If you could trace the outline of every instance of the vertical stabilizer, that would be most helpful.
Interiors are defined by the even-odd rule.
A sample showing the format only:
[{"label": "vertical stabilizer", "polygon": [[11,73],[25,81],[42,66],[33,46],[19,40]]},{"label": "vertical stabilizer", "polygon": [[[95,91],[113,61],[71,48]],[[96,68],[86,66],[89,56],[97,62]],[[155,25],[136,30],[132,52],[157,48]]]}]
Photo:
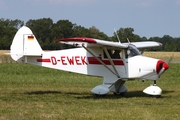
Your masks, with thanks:
[{"label": "vertical stabilizer", "polygon": [[24,56],[41,56],[43,51],[37,40],[30,29],[28,27],[24,26],[20,28],[17,32],[15,36],[11,45],[10,52],[11,56],[13,60],[17,61]]}]

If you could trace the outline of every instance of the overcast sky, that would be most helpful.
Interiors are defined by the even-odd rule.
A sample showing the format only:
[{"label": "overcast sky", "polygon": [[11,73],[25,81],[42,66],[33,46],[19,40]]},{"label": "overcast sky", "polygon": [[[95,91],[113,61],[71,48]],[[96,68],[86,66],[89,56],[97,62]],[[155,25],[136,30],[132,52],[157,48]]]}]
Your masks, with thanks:
[{"label": "overcast sky", "polygon": [[13,20],[18,19],[26,22],[31,19],[50,18],[55,22],[59,21],[57,20],[67,19],[73,23],[83,26],[87,28],[94,26],[109,36],[113,36],[114,29],[125,28],[129,27],[134,28],[134,34],[140,35],[140,37],[146,36],[147,38],[156,36],[161,37],[164,35],[169,35],[173,37],[180,37],[180,0],[0,0],[0,14],[1,18],[9,19]]}]

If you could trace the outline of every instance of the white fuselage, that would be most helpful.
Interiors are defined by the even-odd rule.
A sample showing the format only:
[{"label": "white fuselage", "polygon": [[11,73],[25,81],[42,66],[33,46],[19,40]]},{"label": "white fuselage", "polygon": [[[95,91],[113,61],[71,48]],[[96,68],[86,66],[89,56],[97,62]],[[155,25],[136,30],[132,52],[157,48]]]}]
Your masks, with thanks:
[{"label": "white fuselage", "polygon": [[[75,49],[70,49],[55,51],[43,52],[42,57],[36,57],[26,56],[19,60],[25,62],[37,65],[46,67],[51,68],[67,71],[83,74],[95,76],[107,77],[112,76],[113,78],[117,77],[109,70],[113,71],[113,67],[110,62],[108,58],[104,58],[104,54],[102,49],[98,48],[94,49],[95,48],[91,49],[91,52],[104,63],[109,69],[108,69],[103,65],[83,48],[73,48]],[[150,57],[145,57],[140,55],[128,58],[125,58],[125,54],[122,54],[122,58],[118,59],[112,59],[112,60],[117,71],[121,79],[126,79],[124,80],[131,79],[139,78],[142,79],[154,79],[152,76],[154,73],[154,76],[158,77],[156,71],[156,66],[158,59],[148,58]],[[151,76],[152,77],[148,77],[150,74]]]}]

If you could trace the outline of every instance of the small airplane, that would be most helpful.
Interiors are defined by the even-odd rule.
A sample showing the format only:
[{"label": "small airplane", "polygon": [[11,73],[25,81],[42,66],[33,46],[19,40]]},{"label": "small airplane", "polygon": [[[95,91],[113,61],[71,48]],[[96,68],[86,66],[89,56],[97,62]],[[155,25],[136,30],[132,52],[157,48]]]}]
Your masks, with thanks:
[{"label": "small airplane", "polygon": [[117,42],[113,42],[91,38],[80,37],[70,38],[62,38],[55,41],[56,43],[67,44],[75,46],[75,48],[62,50],[50,51],[43,51],[37,40],[31,30],[28,27],[24,26],[17,31],[10,48],[10,54],[13,60],[19,62],[32,64],[44,67],[73,72],[86,75],[103,77],[104,79],[102,84],[94,87],[91,91],[94,94],[98,96],[103,96],[112,91],[115,95],[121,95],[127,92],[128,88],[124,85],[126,81],[131,80],[139,79],[143,81],[148,80],[153,80],[154,83],[142,91],[145,93],[152,96],[161,96],[162,91],[161,88],[156,85],[156,81],[169,67],[167,63],[162,60],[148,57],[142,55],[145,48],[162,46],[162,44],[157,42],[150,41],[140,42],[131,42],[125,43]]}]

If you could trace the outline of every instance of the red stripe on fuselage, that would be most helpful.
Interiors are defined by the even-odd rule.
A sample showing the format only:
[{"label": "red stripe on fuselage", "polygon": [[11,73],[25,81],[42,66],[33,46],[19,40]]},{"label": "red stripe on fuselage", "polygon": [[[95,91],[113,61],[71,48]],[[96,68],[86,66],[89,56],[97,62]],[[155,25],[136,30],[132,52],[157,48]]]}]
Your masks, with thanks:
[{"label": "red stripe on fuselage", "polygon": [[51,62],[50,59],[37,59],[37,62]]},{"label": "red stripe on fuselage", "polygon": [[[92,57],[88,57],[88,60],[89,64],[102,65],[96,58]],[[112,60],[115,66],[116,65],[124,65],[123,61],[121,60]],[[103,63],[107,65],[111,65],[110,61],[108,60],[102,60],[102,58],[100,57],[98,57]]]},{"label": "red stripe on fuselage", "polygon": [[[96,58],[92,57],[88,57],[88,63],[91,64],[98,65],[102,65]],[[123,67],[124,64],[122,60],[112,60],[115,66],[116,65],[122,65]],[[105,59],[104,61],[101,57],[98,57],[103,63],[107,65],[111,65],[110,61]],[[37,62],[51,62],[51,60],[49,59],[37,59]]]}]

